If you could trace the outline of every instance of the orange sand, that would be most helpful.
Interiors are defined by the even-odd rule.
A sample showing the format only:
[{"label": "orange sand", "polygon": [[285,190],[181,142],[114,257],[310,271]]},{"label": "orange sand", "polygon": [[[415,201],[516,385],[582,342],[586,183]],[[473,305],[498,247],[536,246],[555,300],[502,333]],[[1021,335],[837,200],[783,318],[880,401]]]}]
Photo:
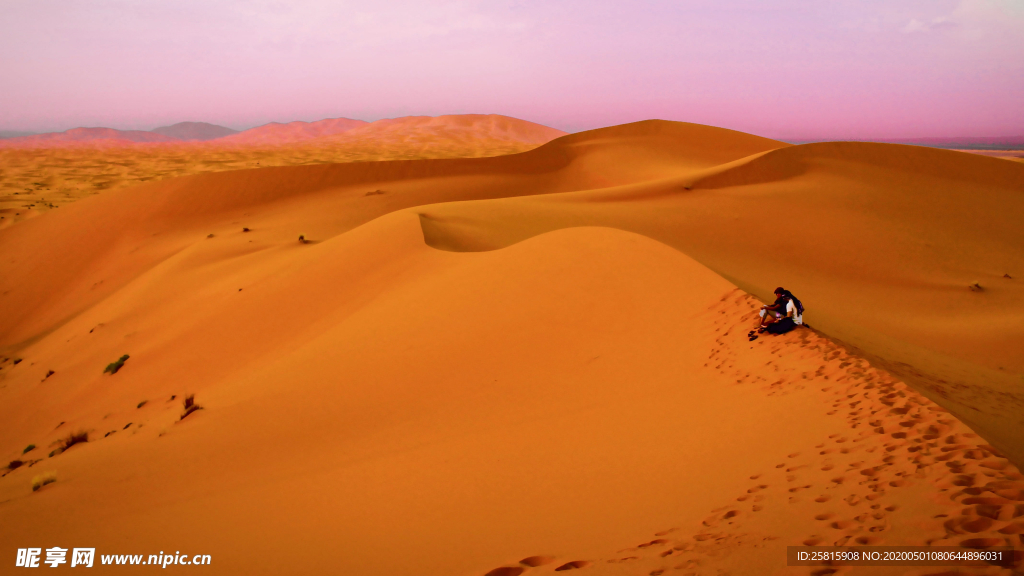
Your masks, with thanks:
[{"label": "orange sand", "polygon": [[[215,574],[385,574],[514,576],[577,569],[596,575],[713,574],[812,574],[812,568],[785,568],[785,546],[818,543],[1024,545],[1024,478],[1013,463],[1023,464],[1024,328],[1024,165],[962,153],[893,145],[844,143],[795,146],[717,128],[651,121],[566,136],[523,154],[490,158],[376,162],[252,169],[190,176],[109,191],[0,231],[0,457],[27,461],[0,477],[0,539],[9,558],[19,546],[95,546],[99,554],[209,553]],[[810,328],[747,342],[757,303],[781,283],[805,301]],[[60,453],[56,441],[82,429],[91,440]],[[182,396],[193,393],[203,409],[180,421]],[[58,480],[33,493],[31,478],[52,470]],[[843,574],[905,574],[907,569],[860,568]],[[124,353],[131,357],[114,376],[102,369]]]}]

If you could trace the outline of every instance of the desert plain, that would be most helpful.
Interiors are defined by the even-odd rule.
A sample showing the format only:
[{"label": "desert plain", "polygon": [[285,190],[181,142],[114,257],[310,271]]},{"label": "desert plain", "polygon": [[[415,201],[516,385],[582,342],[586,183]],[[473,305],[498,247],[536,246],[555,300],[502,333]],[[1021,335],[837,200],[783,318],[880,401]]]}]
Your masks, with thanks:
[{"label": "desert plain", "polygon": [[[654,120],[571,134],[505,116],[451,116],[362,123],[325,136],[300,127],[224,137],[226,142],[5,146],[0,158],[0,466],[0,538],[6,555],[28,546],[95,547],[98,554],[209,553],[211,566],[169,568],[214,574],[290,574],[512,576],[572,571],[581,575],[1020,574],[1024,529],[1024,164],[1003,158],[906,145],[844,142],[795,145],[711,126]],[[1015,546],[1016,568],[786,567],[786,546],[843,544]],[[787,334],[749,339],[758,308],[780,284],[803,300],[807,325]],[[95,566],[98,573],[144,573],[154,566]]]}]

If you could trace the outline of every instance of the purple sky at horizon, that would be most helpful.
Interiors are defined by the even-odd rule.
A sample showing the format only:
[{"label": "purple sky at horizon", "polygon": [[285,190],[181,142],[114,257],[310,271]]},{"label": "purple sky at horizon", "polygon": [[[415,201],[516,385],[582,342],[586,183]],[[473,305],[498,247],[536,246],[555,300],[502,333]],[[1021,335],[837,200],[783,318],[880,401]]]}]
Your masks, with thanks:
[{"label": "purple sky at horizon", "polygon": [[596,0],[425,1],[273,0],[7,0],[0,22],[0,130],[59,131],[83,125],[143,130],[191,119],[244,129],[268,122],[346,117],[367,120],[413,115],[499,113],[574,131],[651,118],[697,122],[783,139],[1024,136],[1024,0],[777,0],[604,1]]}]

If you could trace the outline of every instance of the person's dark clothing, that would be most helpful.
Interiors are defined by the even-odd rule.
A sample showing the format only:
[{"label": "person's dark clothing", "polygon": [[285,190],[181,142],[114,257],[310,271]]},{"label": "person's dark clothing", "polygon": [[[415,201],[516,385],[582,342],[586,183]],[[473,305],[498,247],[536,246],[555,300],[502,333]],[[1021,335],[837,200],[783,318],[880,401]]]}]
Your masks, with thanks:
[{"label": "person's dark clothing", "polygon": [[785,311],[788,301],[788,297],[784,295],[780,295],[776,300],[773,305],[768,307],[769,310],[778,311]]}]

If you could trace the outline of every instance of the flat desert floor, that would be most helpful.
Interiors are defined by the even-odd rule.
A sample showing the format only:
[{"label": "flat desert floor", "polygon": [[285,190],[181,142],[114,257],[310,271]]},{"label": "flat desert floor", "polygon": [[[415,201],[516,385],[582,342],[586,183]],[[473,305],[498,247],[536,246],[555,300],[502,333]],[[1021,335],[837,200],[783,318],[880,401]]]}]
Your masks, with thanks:
[{"label": "flat desert floor", "polygon": [[[889,144],[825,143],[796,146],[728,130],[683,123],[649,121],[563,136],[522,153],[487,157],[272,166],[190,175],[110,189],[0,229],[0,455],[9,465],[0,476],[0,539],[5,557],[24,547],[95,547],[98,554],[211,554],[210,574],[290,574],[512,576],[565,572],[604,575],[955,574],[947,568],[786,567],[786,546],[846,544],[1016,546],[1018,568],[968,567],[961,574],[1019,574],[1024,535],[1024,194],[1024,165],[999,158]],[[759,306],[781,284],[802,298],[808,325],[784,335],[748,339]],[[97,573],[142,573],[154,567],[98,566]]]},{"label": "flat desert floor", "polygon": [[0,143],[0,228],[89,196],[142,183],[195,174],[263,167],[409,159],[486,157],[524,152],[565,133],[555,129],[498,115],[463,115],[434,117],[408,117],[371,123],[349,132],[307,140],[295,139],[283,124],[241,133],[226,139],[209,142],[139,144],[127,145],[102,141],[75,145],[27,147]]}]

